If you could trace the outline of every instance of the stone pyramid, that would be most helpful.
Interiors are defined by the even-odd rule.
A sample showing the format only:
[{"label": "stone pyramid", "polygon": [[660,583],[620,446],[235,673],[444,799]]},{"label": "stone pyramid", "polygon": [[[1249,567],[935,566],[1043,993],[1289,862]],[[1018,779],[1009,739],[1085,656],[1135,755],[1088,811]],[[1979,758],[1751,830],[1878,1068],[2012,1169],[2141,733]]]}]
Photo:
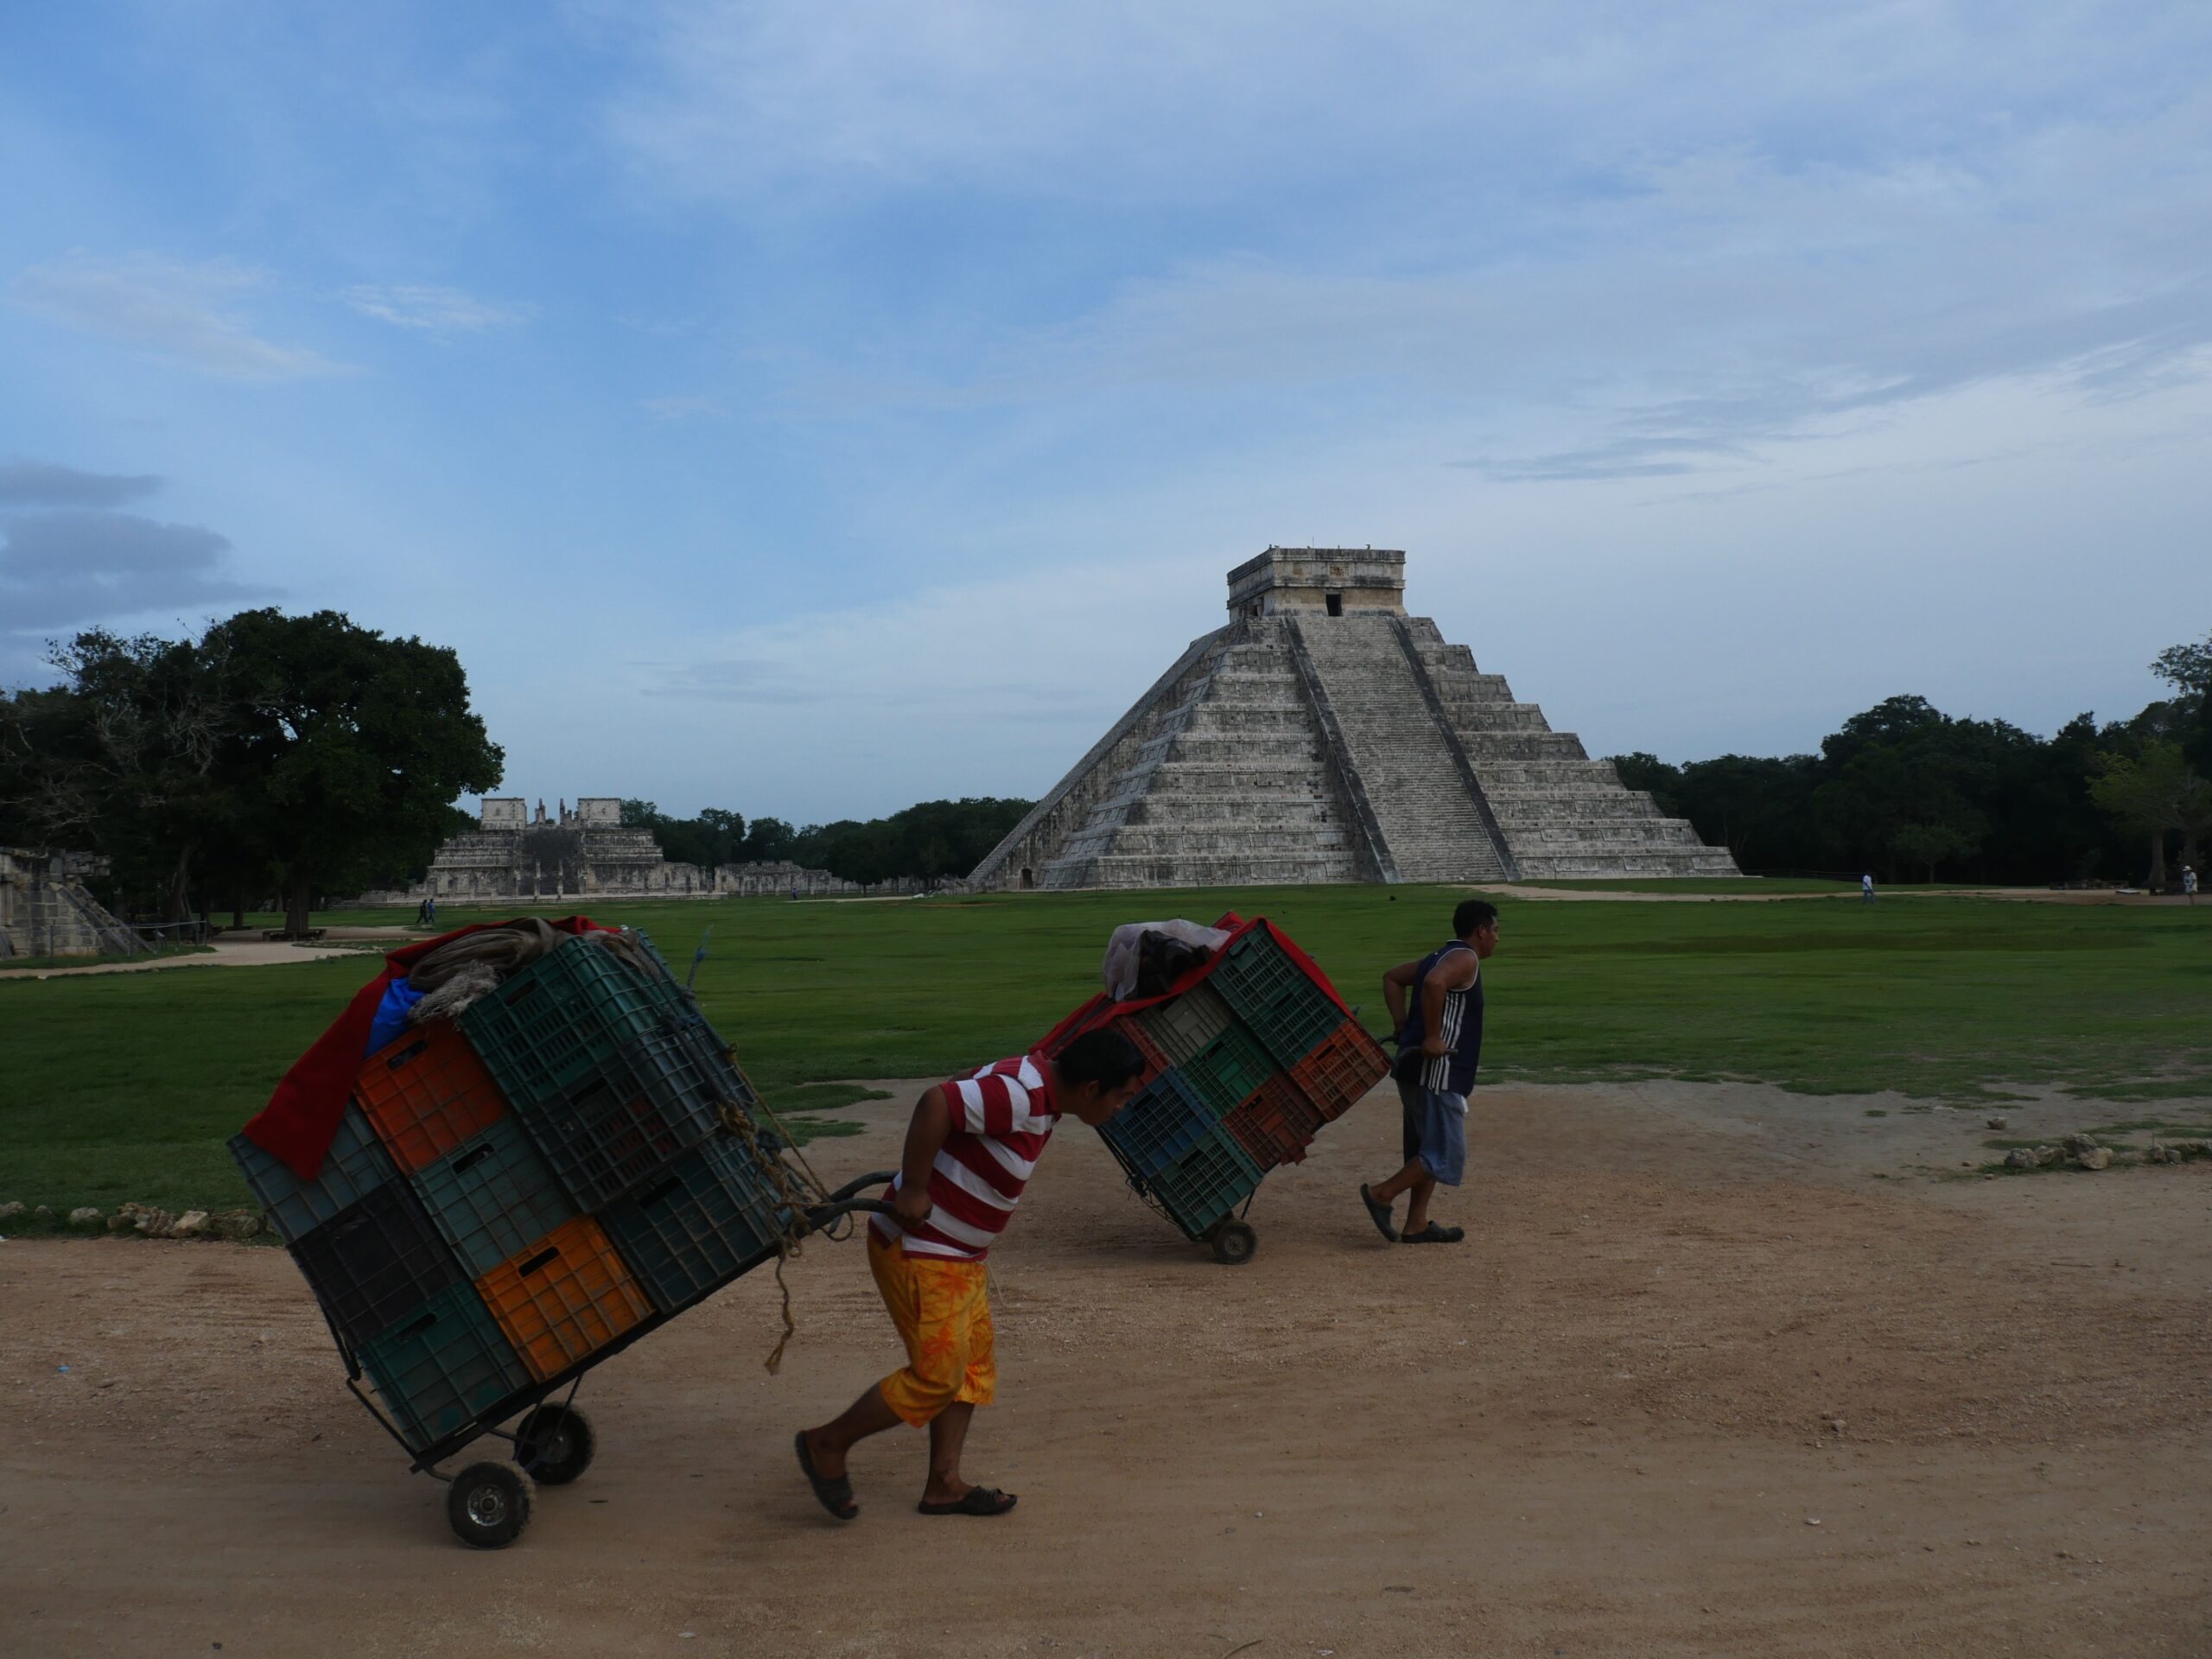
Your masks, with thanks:
[{"label": "stone pyramid", "polygon": [[1536,704],[1515,701],[1503,677],[1481,673],[1467,647],[1446,643],[1433,621],[1405,614],[1402,552],[1360,549],[1272,549],[1229,572],[1229,624],[1198,639],[970,874],[974,888],[1125,888],[1331,881],[1435,881],[1738,874],[1728,852],[1704,845],[1687,821],[1662,817],[1649,794],[1624,789],[1610,761],[1591,760],[1575,735],[1551,730]]}]

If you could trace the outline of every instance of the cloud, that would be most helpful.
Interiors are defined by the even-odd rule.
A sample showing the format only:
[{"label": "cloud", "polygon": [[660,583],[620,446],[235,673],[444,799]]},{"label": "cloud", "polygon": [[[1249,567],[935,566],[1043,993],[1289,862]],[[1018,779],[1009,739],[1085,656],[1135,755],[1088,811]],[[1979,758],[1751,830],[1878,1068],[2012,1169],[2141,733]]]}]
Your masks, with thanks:
[{"label": "cloud", "polygon": [[169,609],[238,601],[256,596],[256,590],[229,578],[222,563],[232,545],[225,537],[203,528],[160,522],[135,514],[88,510],[38,513],[0,519],[0,613],[17,632],[72,626]]},{"label": "cloud", "polygon": [[29,461],[0,462],[0,508],[31,506],[111,507],[148,495],[159,487],[162,480],[156,476],[93,474],[56,464]]},{"label": "cloud", "polygon": [[339,297],[358,312],[396,327],[440,336],[520,325],[534,315],[531,307],[493,305],[453,288],[428,284],[359,285],[343,289]]},{"label": "cloud", "polygon": [[135,347],[203,373],[240,381],[277,382],[345,372],[343,366],[308,349],[277,344],[257,335],[230,309],[244,296],[264,285],[257,271],[220,262],[187,265],[145,257],[111,261],[79,253],[22,271],[9,292],[13,303],[93,334]]},{"label": "cloud", "polygon": [[639,409],[657,419],[665,421],[700,418],[727,418],[731,411],[719,399],[702,395],[675,395],[640,400]]}]

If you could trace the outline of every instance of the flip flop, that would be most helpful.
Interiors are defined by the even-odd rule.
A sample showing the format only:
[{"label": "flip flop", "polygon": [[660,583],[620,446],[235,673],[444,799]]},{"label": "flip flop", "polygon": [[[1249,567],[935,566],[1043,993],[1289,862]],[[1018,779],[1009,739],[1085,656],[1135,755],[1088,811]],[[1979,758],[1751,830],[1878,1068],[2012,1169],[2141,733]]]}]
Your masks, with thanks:
[{"label": "flip flop", "polygon": [[1408,1243],[1452,1243],[1461,1242],[1465,1236],[1465,1230],[1459,1226],[1444,1227],[1431,1222],[1421,1232],[1406,1233],[1399,1242]]},{"label": "flip flop", "polygon": [[1378,1230],[1388,1242],[1398,1242],[1399,1235],[1392,1219],[1391,1207],[1371,1198],[1367,1184],[1361,1184],[1359,1190],[1360,1198]]},{"label": "flip flop", "polygon": [[804,1430],[795,1435],[795,1446],[798,1462],[817,1498],[826,1510],[841,1522],[850,1522],[859,1512],[849,1478],[842,1475],[833,1478],[822,1477],[815,1468],[807,1446]]},{"label": "flip flop", "polygon": [[960,1500],[948,1503],[918,1503],[918,1512],[925,1516],[944,1516],[960,1515],[982,1516],[1001,1516],[1010,1511],[1019,1501],[1016,1496],[995,1489],[972,1485]]}]

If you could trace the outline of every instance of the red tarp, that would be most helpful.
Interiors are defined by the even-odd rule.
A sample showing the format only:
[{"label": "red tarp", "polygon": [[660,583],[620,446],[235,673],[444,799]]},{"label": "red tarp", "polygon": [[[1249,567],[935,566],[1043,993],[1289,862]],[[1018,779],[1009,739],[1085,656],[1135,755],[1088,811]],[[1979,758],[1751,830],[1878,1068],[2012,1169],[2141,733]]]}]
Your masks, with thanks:
[{"label": "red tarp", "polygon": [[1202,982],[1224,961],[1236,939],[1256,928],[1262,928],[1306,975],[1351,1019],[1351,1012],[1319,967],[1296,944],[1264,917],[1245,921],[1231,912],[1225,914],[1212,925],[1230,934],[1204,964],[1181,976],[1161,995],[1115,1003],[1102,992],[1077,1007],[1035,1046],[1035,1052],[1052,1053],[1073,1036],[1110,1020],[1170,1000]]},{"label": "red tarp", "polygon": [[[287,1071],[264,1108],[244,1127],[244,1134],[257,1145],[283,1162],[303,1181],[315,1179],[338,1128],[363,1060],[368,1036],[386,988],[430,951],[457,938],[514,923],[471,925],[387,954],[384,971],[361,988],[342,1013]],[[556,931],[572,935],[613,931],[582,917],[569,917],[547,924]]]}]

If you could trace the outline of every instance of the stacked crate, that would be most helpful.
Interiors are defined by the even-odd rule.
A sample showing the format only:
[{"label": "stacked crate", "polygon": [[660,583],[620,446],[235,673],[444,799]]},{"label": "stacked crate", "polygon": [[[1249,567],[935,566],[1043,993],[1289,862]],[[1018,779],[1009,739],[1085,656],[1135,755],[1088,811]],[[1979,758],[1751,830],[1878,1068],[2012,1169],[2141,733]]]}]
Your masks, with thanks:
[{"label": "stacked crate", "polygon": [[306,1182],[241,1135],[231,1145],[245,1178],[307,1279],[343,1349],[371,1379],[404,1441],[419,1454],[482,1421],[494,1421],[644,1323],[677,1313],[772,1254],[791,1218],[763,1160],[780,1150],[766,1133],[741,1138],[728,1132],[727,1107],[750,1121],[757,1100],[722,1044],[641,935],[628,951],[589,934],[564,943],[450,1020],[429,1020],[367,1057],[318,1178]]},{"label": "stacked crate", "polygon": [[1389,1061],[1379,1046],[1264,920],[1240,928],[1198,978],[1172,997],[1128,1007],[1100,1001],[1082,1010],[1054,1034],[1058,1042],[1105,1024],[1125,1034],[1147,1058],[1142,1086],[1135,1098],[1098,1130],[1137,1191],[1157,1203],[1188,1236],[1203,1238],[1249,1198],[1267,1171],[1286,1161],[1300,1161],[1321,1126],[1340,1116],[1389,1072]]}]

